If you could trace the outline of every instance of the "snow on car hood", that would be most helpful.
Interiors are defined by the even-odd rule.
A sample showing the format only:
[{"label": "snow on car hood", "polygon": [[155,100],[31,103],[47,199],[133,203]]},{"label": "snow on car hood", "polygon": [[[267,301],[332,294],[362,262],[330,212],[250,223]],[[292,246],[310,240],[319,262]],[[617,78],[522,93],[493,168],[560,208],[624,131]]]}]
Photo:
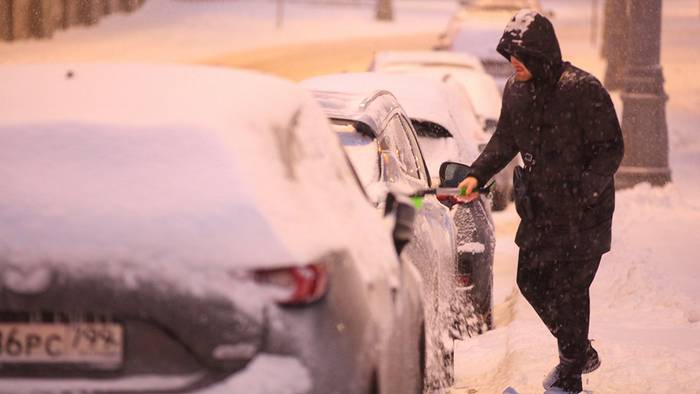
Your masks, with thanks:
[{"label": "snow on car hood", "polygon": [[0,157],[4,158],[0,176],[0,258],[14,262],[55,261],[78,264],[120,261],[145,262],[170,266],[240,267],[290,265],[310,262],[324,252],[347,244],[348,232],[356,231],[346,219],[361,210],[356,201],[363,201],[345,163],[335,135],[329,129],[327,121],[312,99],[291,83],[255,74],[197,67],[76,65],[72,66],[28,66],[0,68],[0,78],[4,81],[0,96]]}]

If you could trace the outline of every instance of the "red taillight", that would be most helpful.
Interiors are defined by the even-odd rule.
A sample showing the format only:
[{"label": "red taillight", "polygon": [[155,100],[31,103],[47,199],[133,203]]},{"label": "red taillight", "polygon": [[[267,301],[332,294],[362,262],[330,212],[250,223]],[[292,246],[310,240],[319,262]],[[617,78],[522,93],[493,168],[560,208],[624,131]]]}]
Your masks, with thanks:
[{"label": "red taillight", "polygon": [[255,271],[255,280],[260,283],[279,287],[288,291],[288,295],[278,298],[277,303],[284,305],[304,305],[312,303],[321,299],[326,293],[328,286],[327,270],[324,264],[310,264],[308,265],[277,269],[261,270]]},{"label": "red taillight", "polygon": [[460,287],[467,287],[471,286],[471,275],[469,274],[457,274],[456,276],[457,286]]}]

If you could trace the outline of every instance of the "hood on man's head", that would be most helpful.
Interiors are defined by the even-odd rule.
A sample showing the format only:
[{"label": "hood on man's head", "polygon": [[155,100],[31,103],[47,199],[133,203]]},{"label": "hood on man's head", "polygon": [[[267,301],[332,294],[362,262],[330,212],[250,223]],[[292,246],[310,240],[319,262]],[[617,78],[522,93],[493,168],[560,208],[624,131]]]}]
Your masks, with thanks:
[{"label": "hood on man's head", "polygon": [[552,23],[544,16],[535,10],[523,9],[516,14],[507,25],[497,47],[498,52],[510,61],[510,57],[514,56],[522,62],[533,75],[536,82],[552,82],[559,77],[562,66],[562,57],[560,47]]}]

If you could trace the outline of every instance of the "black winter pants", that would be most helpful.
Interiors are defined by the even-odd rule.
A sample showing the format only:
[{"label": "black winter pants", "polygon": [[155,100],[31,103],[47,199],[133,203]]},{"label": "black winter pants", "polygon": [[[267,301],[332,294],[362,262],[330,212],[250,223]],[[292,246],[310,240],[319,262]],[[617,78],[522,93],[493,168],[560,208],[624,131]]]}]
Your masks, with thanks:
[{"label": "black winter pants", "polygon": [[557,338],[560,358],[566,359],[569,364],[573,362],[574,370],[580,370],[585,363],[587,349],[589,345],[588,341],[590,308],[589,288],[599,267],[601,256],[585,260],[547,260],[538,258],[538,254],[534,252],[521,250],[519,255],[517,277],[517,283],[521,292],[534,309],[553,335]]}]

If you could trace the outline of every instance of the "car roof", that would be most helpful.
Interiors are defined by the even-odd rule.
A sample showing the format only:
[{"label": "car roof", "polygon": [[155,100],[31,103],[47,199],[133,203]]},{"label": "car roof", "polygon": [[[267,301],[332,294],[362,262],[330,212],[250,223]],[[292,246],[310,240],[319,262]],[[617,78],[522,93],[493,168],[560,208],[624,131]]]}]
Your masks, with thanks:
[{"label": "car roof", "polygon": [[466,5],[467,9],[489,11],[500,11],[517,12],[522,9],[535,9],[541,12],[541,6],[538,0],[470,0],[470,2]]},{"label": "car roof", "polygon": [[[61,121],[70,119],[75,122],[95,122],[115,124],[142,125],[160,124],[166,118],[206,129],[213,129],[223,126],[229,128],[258,119],[269,105],[275,105],[286,110],[280,117],[291,116],[304,94],[291,82],[257,73],[198,66],[116,64],[67,64],[63,65],[32,65],[2,66],[0,70],[3,81],[3,88],[0,93],[2,103],[0,124]],[[267,95],[256,94],[263,90]],[[31,80],[31,87],[26,83]]]},{"label": "car roof", "polygon": [[347,92],[329,87],[329,90],[311,90],[311,93],[317,100],[328,117],[332,120],[348,120],[354,122],[358,127],[358,131],[376,136],[380,135],[390,116],[397,111],[402,111],[401,107],[394,96],[390,92],[383,90],[359,90],[355,92]]},{"label": "car roof", "polygon": [[430,51],[425,51],[384,51],[376,54],[373,61],[373,70],[380,71],[385,68],[394,66],[407,65],[458,67],[483,71],[483,67],[479,59],[474,55],[464,52]]},{"label": "car roof", "polygon": [[[294,83],[256,73],[196,66],[140,65],[29,65],[21,66],[0,66],[0,156],[3,160],[0,222],[6,222],[0,242],[1,259],[11,253],[24,259],[103,262],[112,259],[162,261],[170,265],[182,260],[195,264],[248,265],[304,263],[318,257],[321,247],[340,248],[349,238],[337,228],[348,227],[345,216],[326,214],[338,205],[360,213],[367,204],[356,186],[336,136],[330,129],[327,118],[310,95]],[[315,222],[299,235],[298,225],[310,216]]]},{"label": "car roof", "polygon": [[[367,73],[347,73],[322,76],[303,81],[302,85],[310,89],[317,89],[327,92],[340,92],[358,97],[368,97],[376,89],[386,89],[394,95],[409,118],[414,121],[435,123],[449,132],[451,136],[456,137],[453,141],[462,159],[474,160],[477,149],[477,143],[473,134],[481,131],[480,127],[473,114],[465,107],[455,108],[459,102],[460,93],[434,77],[416,74],[404,73],[369,72]],[[436,160],[440,155],[431,155]],[[459,114],[455,111],[464,111]]]},{"label": "car roof", "polygon": [[[440,125],[452,133],[456,127],[450,115],[447,88],[444,84],[429,77],[420,75],[377,72],[367,72],[365,73],[347,73],[326,75],[312,78],[302,81],[302,86],[316,92],[326,92],[322,95],[336,94],[340,93],[357,97],[373,97],[377,91],[390,91],[411,119],[433,122]],[[332,118],[337,108],[329,108],[327,104],[321,103]],[[352,120],[358,117],[350,114]]]}]

